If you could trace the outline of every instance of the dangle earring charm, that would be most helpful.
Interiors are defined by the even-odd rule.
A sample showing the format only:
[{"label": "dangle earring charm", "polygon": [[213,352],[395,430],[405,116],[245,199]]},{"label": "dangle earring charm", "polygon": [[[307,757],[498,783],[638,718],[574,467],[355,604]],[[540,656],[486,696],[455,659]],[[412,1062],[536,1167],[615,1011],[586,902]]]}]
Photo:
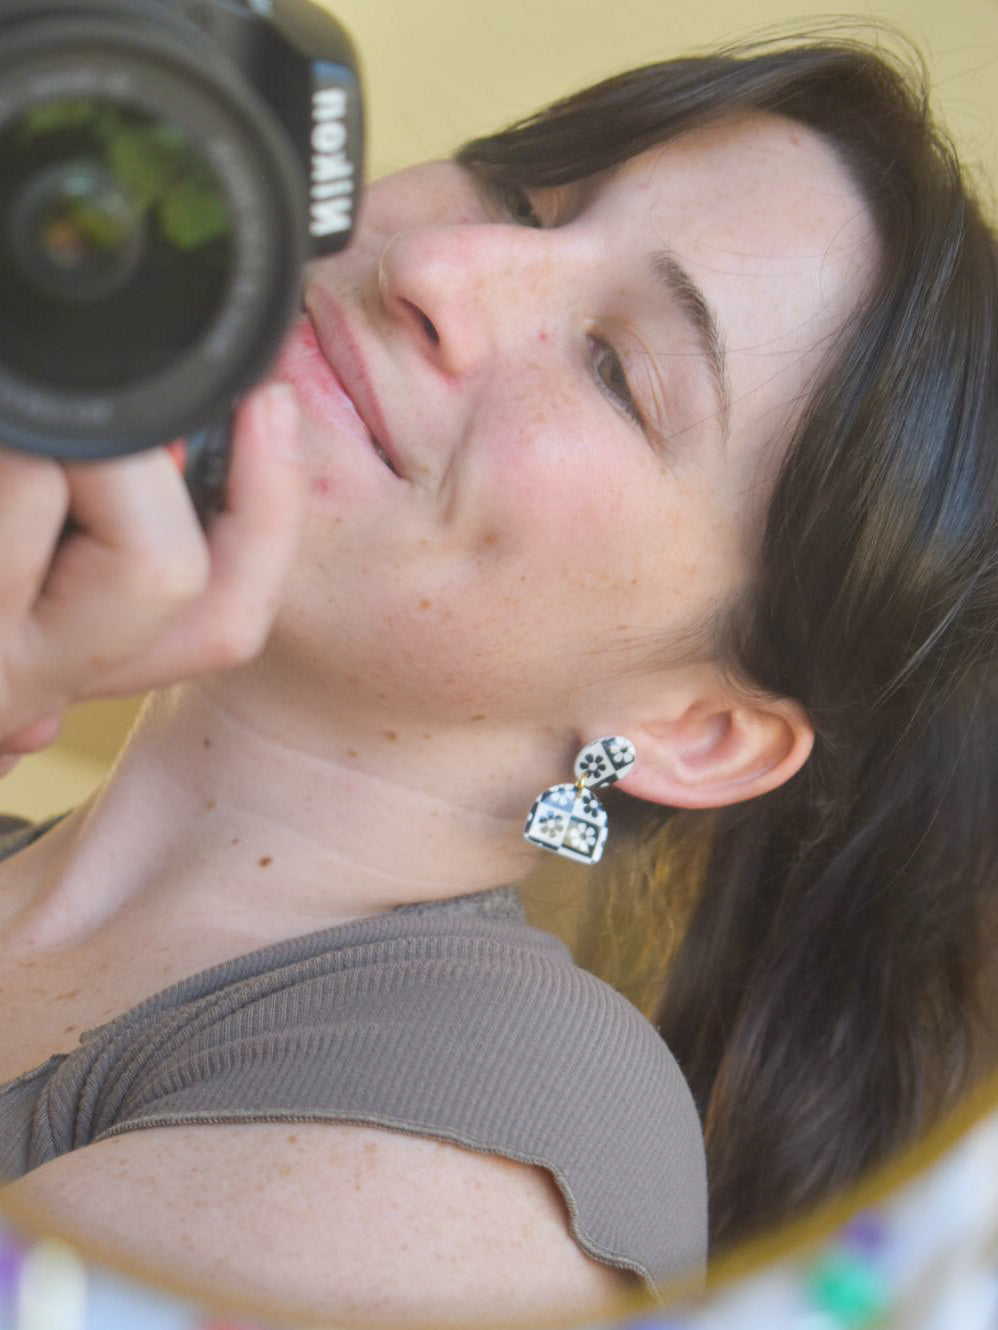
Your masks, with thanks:
[{"label": "dangle earring charm", "polygon": [[608,832],[606,811],[592,793],[593,788],[611,785],[630,772],[635,762],[635,747],[628,739],[618,736],[601,738],[585,746],[577,755],[574,766],[575,783],[559,784],[544,790],[534,802],[524,828],[525,839],[532,844],[578,862],[594,865],[602,856]]}]

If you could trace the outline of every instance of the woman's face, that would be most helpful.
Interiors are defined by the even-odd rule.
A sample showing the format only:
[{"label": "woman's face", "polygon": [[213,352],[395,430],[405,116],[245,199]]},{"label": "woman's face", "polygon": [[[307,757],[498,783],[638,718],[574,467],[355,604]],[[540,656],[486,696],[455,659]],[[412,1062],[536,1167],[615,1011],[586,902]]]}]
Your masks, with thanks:
[{"label": "woman's face", "polygon": [[742,586],[750,575],[772,481],[807,389],[869,279],[876,257],[869,215],[832,151],[806,128],[775,117],[755,116],[683,135],[598,181],[530,194],[529,202],[493,197],[467,172],[451,162],[426,165],[380,180],[367,193],[356,242],[343,254],[311,265],[306,282],[306,318],[286,346],[276,374],[298,388],[312,488],[300,569],[281,622],[283,633],[321,663],[329,684],[357,710],[398,725],[519,719],[552,727],[572,723],[574,700],[642,662]]}]

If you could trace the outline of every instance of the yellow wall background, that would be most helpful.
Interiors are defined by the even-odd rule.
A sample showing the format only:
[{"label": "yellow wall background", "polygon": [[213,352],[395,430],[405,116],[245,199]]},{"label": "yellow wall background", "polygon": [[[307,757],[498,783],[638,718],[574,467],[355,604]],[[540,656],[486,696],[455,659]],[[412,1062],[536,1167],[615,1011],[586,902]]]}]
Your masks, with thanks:
[{"label": "yellow wall background", "polygon": [[[362,63],[366,93],[369,178],[449,151],[470,135],[497,128],[555,97],[620,69],[722,42],[773,24],[802,27],[829,16],[826,7],[803,0],[759,0],[751,7],[735,0],[701,0],[692,6],[675,0],[412,0],[337,0],[327,5],[353,35]],[[883,7],[847,3],[835,12],[857,23],[882,22],[900,27],[926,55],[938,111],[955,136],[965,162],[979,178],[993,215],[998,215],[998,0],[901,0]],[[25,760],[3,781],[0,810],[37,818],[69,808],[89,794],[108,766],[136,712],[138,698],[82,705],[69,712],[58,744]]]}]

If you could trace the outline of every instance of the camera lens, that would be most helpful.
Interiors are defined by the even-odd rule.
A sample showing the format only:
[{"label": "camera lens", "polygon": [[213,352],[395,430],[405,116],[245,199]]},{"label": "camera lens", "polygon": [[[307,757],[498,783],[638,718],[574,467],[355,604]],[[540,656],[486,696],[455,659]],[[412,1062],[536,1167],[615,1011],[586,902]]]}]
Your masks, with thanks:
[{"label": "camera lens", "polygon": [[306,253],[308,187],[303,160],[282,124],[240,70],[161,0],[63,0],[49,7],[32,0],[0,0],[0,439],[2,445],[74,460],[122,455],[229,420],[234,403],[263,376],[276,354],[299,301],[301,273]]},{"label": "camera lens", "polygon": [[233,264],[233,221],[225,190],[189,134],[175,121],[101,98],[63,98],[37,103],[8,123],[0,134],[0,284],[4,297],[0,311],[0,358],[18,374],[77,390],[108,391],[155,374],[203,335],[222,303]]},{"label": "camera lens", "polygon": [[144,219],[110,173],[86,158],[40,172],[12,203],[10,224],[11,250],[31,284],[59,299],[97,300],[120,288],[136,267],[144,248]]}]

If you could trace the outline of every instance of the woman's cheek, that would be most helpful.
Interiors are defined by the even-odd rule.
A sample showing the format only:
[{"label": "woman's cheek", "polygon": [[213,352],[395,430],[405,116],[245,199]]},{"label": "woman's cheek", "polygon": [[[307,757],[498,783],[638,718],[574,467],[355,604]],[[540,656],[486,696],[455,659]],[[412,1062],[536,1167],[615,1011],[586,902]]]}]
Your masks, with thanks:
[{"label": "woman's cheek", "polygon": [[541,439],[534,437],[524,442],[514,434],[504,448],[496,450],[483,486],[481,510],[489,513],[490,525],[504,536],[509,545],[520,550],[535,550],[538,557],[551,558],[560,553],[568,557],[586,541],[592,546],[604,544],[625,501],[621,472],[608,465],[606,456],[586,446],[586,441],[568,425]]}]

